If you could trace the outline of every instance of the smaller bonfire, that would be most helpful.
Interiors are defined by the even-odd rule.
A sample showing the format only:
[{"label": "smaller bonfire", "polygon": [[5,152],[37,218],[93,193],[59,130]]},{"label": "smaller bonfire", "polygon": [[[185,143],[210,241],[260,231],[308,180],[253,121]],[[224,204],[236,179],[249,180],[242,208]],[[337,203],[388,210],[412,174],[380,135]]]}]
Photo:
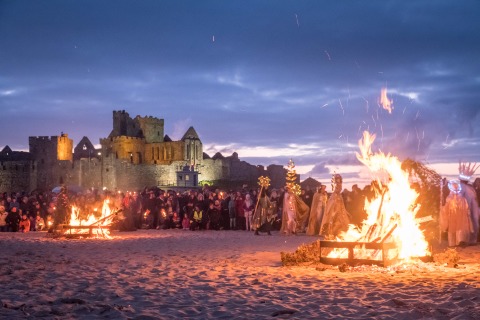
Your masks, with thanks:
[{"label": "smaller bonfire", "polygon": [[70,217],[68,224],[60,224],[54,232],[54,237],[79,238],[88,237],[105,238],[110,239],[110,229],[114,221],[118,219],[118,215],[121,210],[112,210],[109,205],[109,201],[107,198],[103,203],[102,209],[99,215],[97,212],[89,214],[86,218],[81,218],[80,209],[72,205]]}]

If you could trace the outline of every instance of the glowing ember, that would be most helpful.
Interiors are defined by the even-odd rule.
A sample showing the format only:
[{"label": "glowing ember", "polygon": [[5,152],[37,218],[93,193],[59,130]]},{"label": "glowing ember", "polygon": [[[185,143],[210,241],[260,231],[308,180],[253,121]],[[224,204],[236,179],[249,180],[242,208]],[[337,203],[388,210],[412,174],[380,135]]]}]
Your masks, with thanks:
[{"label": "glowing ember", "polygon": [[[375,135],[371,135],[365,130],[363,137],[359,142],[360,152],[356,154],[358,159],[377,175],[378,190],[376,190],[376,197],[370,202],[366,200],[365,207],[368,217],[364,222],[360,230],[355,225],[350,225],[348,231],[340,235],[338,240],[351,242],[394,243],[396,248],[387,250],[389,259],[407,260],[414,257],[424,257],[430,255],[428,243],[419,227],[422,220],[414,218],[419,208],[414,205],[418,195],[416,191],[411,188],[407,173],[401,169],[401,163],[396,157],[380,152],[373,154],[370,148],[375,139]],[[367,250],[363,248],[354,250],[355,259],[377,259],[382,252],[378,250]],[[329,253],[328,257],[335,258],[344,258],[347,254],[346,250],[338,248]]]},{"label": "glowing ember", "polygon": [[383,109],[387,110],[391,115],[393,108],[393,100],[388,99],[387,94],[387,90],[386,88],[382,88],[381,90],[381,94],[379,100],[379,104],[382,105]]},{"label": "glowing ember", "polygon": [[[70,218],[69,226],[74,228],[70,228],[67,233],[78,235],[84,234],[86,235],[92,233],[93,236],[108,238],[111,239],[109,228],[113,220],[116,216],[115,212],[112,211],[109,206],[109,201],[110,200],[106,199],[103,204],[101,215],[98,217],[94,214],[90,214],[84,219],[80,218],[80,212],[78,208],[72,205],[72,210]],[[94,209],[95,213],[98,210]],[[82,228],[75,228],[76,227],[84,227]]]}]

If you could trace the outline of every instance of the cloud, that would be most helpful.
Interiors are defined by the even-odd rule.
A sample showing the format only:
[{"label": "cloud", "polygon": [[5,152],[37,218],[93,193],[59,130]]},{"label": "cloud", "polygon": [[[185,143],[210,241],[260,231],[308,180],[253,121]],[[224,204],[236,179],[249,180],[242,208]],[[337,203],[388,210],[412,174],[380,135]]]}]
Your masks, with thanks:
[{"label": "cloud", "polygon": [[330,174],[330,172],[329,168],[326,167],[326,163],[324,162],[317,164],[313,167],[311,171],[307,172],[306,175],[315,176],[325,174]]}]

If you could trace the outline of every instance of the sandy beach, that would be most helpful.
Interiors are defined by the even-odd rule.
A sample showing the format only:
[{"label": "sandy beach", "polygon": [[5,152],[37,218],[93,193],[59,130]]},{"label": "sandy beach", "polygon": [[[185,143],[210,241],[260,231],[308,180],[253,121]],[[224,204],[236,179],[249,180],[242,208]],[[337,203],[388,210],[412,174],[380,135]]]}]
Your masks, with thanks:
[{"label": "sandy beach", "polygon": [[274,232],[272,236],[257,236],[244,231],[141,230],[134,232],[113,232],[113,239],[52,239],[42,232],[23,233],[0,233],[0,283],[0,318],[9,319],[41,318],[46,319],[177,319],[181,318],[202,319],[330,319],[339,318],[362,319],[480,319],[480,246],[459,248],[460,261],[456,269],[431,263],[399,268],[357,267],[341,273],[336,266],[315,265],[282,267],[280,251],[293,252],[300,244],[313,242],[317,238],[303,235],[287,236]]}]

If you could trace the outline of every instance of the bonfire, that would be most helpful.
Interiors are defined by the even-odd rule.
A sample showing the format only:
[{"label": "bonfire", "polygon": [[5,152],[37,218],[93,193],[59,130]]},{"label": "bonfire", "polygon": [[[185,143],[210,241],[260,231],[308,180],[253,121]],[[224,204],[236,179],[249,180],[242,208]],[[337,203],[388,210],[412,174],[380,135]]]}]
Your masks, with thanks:
[{"label": "bonfire", "polygon": [[69,223],[61,226],[62,228],[58,236],[73,237],[100,237],[110,239],[110,228],[114,220],[118,218],[119,210],[112,210],[109,205],[109,201],[107,198],[103,203],[101,214],[95,213],[88,214],[86,218],[82,220],[79,208],[75,206],[72,206]]},{"label": "bonfire", "polygon": [[360,227],[350,225],[347,232],[341,233],[335,241],[321,241],[321,260],[333,264],[362,262],[385,265],[390,264],[394,261],[406,262],[418,258],[424,258],[430,256],[429,244],[420,228],[420,223],[428,219],[417,219],[416,217],[419,207],[415,205],[416,200],[419,195],[411,186],[408,173],[402,170],[401,163],[397,157],[381,152],[373,153],[371,147],[376,137],[365,131],[362,138],[359,142],[360,151],[357,155],[358,160],[368,167],[375,177],[377,188],[375,197],[370,201],[366,200],[365,207],[367,218]]}]

